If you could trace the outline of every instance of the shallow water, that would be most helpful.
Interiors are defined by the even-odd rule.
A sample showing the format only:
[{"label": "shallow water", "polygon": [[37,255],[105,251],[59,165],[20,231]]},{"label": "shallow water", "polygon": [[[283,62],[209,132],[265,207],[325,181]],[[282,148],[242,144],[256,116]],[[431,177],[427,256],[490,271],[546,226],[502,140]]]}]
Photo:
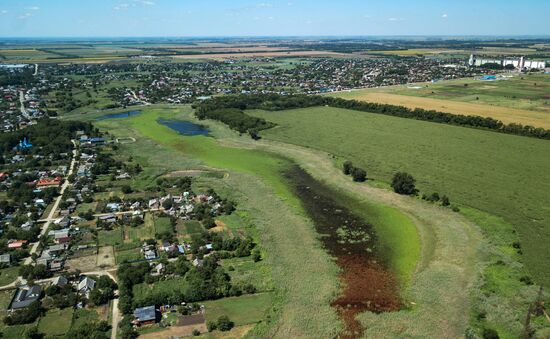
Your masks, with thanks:
[{"label": "shallow water", "polygon": [[176,120],[165,119],[159,118],[157,122],[174,130],[180,134],[186,136],[209,135],[209,131],[204,126],[192,123],[188,121]]},{"label": "shallow water", "polygon": [[141,110],[132,110],[134,111],[130,111],[118,113],[109,114],[98,117],[96,120],[102,120],[115,119],[126,118],[138,115],[141,113]]},{"label": "shallow water", "polygon": [[323,246],[336,261],[341,270],[339,279],[342,289],[339,297],[331,303],[342,319],[346,328],[339,338],[357,338],[362,336],[363,330],[361,325],[356,319],[357,314],[365,311],[378,312],[396,311],[400,309],[401,304],[396,277],[381,260],[377,252],[376,239],[372,225],[355,214],[346,207],[346,199],[336,192],[317,181],[296,165],[284,174],[309,216],[313,221]]}]

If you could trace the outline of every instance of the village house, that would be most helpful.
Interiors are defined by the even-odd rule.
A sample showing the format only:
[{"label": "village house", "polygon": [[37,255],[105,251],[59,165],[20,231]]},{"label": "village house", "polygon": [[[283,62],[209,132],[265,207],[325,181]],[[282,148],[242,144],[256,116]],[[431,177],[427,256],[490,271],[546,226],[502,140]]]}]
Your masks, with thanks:
[{"label": "village house", "polygon": [[134,310],[134,317],[135,319],[134,324],[138,326],[148,325],[149,324],[153,324],[157,322],[159,317],[158,318],[158,313],[155,307],[156,306],[148,306],[146,307],[138,308]]},{"label": "village house", "polygon": [[68,284],[68,280],[65,276],[59,275],[61,276],[57,276],[52,282],[52,285],[62,287]]},{"label": "village house", "polygon": [[42,291],[41,287],[38,285],[29,286],[25,285],[18,288],[9,308],[11,311],[16,310],[28,307],[32,303],[40,299]]},{"label": "village house", "polygon": [[57,187],[61,185],[62,178],[58,176],[54,178],[43,178],[38,181],[36,185],[36,187],[44,188],[47,187]]},{"label": "village house", "polygon": [[87,297],[89,296],[89,292],[94,289],[96,282],[96,281],[86,276],[83,276],[77,287],[78,292],[82,293],[83,294]]},{"label": "village house", "polygon": [[26,244],[29,242],[26,240],[10,240],[8,243],[8,248],[13,249],[17,249],[21,248]]},{"label": "village house", "polygon": [[11,263],[11,255],[9,254],[3,254],[1,255],[0,256],[0,265],[10,265]]}]

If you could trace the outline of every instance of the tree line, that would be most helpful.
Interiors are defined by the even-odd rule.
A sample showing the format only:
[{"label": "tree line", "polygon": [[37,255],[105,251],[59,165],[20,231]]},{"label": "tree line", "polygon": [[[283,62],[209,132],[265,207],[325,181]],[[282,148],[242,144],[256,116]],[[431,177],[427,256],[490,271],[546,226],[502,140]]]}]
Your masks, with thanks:
[{"label": "tree line", "polygon": [[418,120],[494,131],[504,133],[546,139],[550,139],[550,130],[516,123],[505,124],[501,121],[492,118],[472,115],[460,115],[432,110],[427,110],[418,108],[412,109],[402,106],[376,103],[314,95],[247,94],[216,97],[195,104],[196,114],[199,119],[211,119],[220,121],[232,128],[242,133],[249,132],[253,138],[255,132],[274,127],[274,124],[263,119],[246,115],[245,110],[258,109],[272,111],[319,106],[327,106]]}]

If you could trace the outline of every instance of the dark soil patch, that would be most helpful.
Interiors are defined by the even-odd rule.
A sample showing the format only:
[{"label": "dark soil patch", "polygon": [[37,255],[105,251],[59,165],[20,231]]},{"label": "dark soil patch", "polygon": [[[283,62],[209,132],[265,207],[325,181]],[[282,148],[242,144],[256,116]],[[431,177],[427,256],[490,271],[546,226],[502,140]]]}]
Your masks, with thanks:
[{"label": "dark soil patch", "polygon": [[285,175],[309,216],[314,221],[315,227],[326,250],[334,257],[341,270],[340,277],[342,289],[341,295],[330,304],[337,310],[345,325],[345,329],[340,338],[357,338],[362,336],[363,329],[360,323],[355,319],[357,314],[365,311],[378,312],[398,311],[401,305],[396,277],[390,272],[377,254],[376,237],[370,224],[356,215],[346,207],[348,198],[336,192],[317,181],[301,168],[296,166],[286,172]]},{"label": "dark soil patch", "polygon": [[205,323],[205,318],[203,314],[196,314],[194,315],[184,316],[179,319],[177,323],[177,326],[183,326],[200,324]]}]

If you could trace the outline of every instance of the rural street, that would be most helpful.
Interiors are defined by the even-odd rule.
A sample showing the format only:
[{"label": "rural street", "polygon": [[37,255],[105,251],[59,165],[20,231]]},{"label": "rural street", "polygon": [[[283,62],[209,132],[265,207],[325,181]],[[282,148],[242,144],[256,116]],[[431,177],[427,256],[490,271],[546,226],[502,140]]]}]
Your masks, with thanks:
[{"label": "rural street", "polygon": [[25,107],[24,92],[23,90],[20,90],[19,93],[20,109],[21,113],[24,117],[28,119],[29,117]]},{"label": "rural street", "polygon": [[[69,185],[68,177],[73,173],[76,161],[76,144],[74,140],[72,142],[74,147],[72,152],[73,154],[71,162],[70,167],[65,180],[61,188],[59,196],[57,197],[51,210],[40,232],[39,239],[46,234],[48,227],[52,223],[54,219],[53,217],[61,201],[64,192]],[[32,255],[38,250],[39,241],[34,243],[33,243],[28,257],[25,259],[24,264],[29,265],[32,261]]]}]

